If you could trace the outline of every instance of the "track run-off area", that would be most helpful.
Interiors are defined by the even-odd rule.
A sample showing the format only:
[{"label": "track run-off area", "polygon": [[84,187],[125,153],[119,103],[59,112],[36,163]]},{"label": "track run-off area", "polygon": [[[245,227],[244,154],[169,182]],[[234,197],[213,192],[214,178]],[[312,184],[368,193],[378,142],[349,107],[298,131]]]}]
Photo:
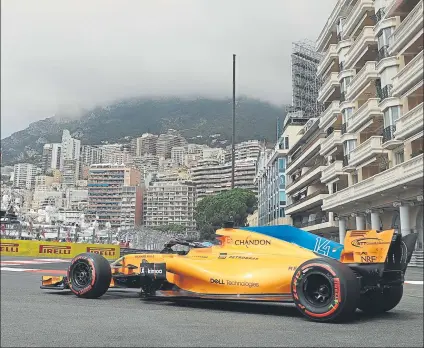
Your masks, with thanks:
[{"label": "track run-off area", "polygon": [[379,316],[367,316],[358,310],[352,322],[341,324],[324,324],[312,322],[303,317],[292,304],[222,302],[188,302],[176,303],[159,301],[147,302],[140,299],[138,291],[124,290],[109,290],[100,300],[79,299],[68,291],[48,291],[40,289],[41,274],[64,275],[69,264],[67,260],[1,257],[1,347],[199,347],[394,347],[423,347],[423,269],[409,267],[405,278],[404,295],[401,302],[394,310]]}]

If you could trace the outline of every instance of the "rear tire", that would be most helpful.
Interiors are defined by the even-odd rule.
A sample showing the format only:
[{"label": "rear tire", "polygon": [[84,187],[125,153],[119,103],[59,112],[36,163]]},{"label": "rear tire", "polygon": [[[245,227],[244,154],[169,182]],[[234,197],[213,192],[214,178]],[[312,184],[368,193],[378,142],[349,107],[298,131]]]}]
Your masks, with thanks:
[{"label": "rear tire", "polygon": [[403,285],[402,285],[385,288],[381,292],[375,291],[369,291],[362,295],[360,299],[360,304],[357,306],[360,310],[368,314],[378,314],[383,313],[389,311],[397,306],[401,300],[403,295]]},{"label": "rear tire", "polygon": [[347,266],[335,260],[321,258],[323,259],[312,259],[305,262],[298,267],[293,276],[291,286],[291,290],[294,302],[299,311],[306,317],[311,320],[321,322],[337,322],[346,321],[352,318],[359,302],[360,294],[360,284],[354,272]]},{"label": "rear tire", "polygon": [[110,264],[104,257],[98,254],[90,253],[83,253],[72,259],[71,264],[68,269],[67,276],[69,283],[69,287],[72,292],[79,297],[92,299],[101,297],[109,288],[112,277]]}]

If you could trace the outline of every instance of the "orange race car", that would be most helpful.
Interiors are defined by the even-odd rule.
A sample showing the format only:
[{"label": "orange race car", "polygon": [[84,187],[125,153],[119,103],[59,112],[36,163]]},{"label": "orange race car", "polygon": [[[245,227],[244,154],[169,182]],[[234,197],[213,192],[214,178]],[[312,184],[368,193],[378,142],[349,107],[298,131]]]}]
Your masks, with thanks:
[{"label": "orange race car", "polygon": [[[367,312],[378,313],[390,310],[400,302],[403,292],[404,274],[411,257],[417,238],[415,233],[403,237],[392,229],[380,232],[372,230],[347,232],[343,245],[290,226],[275,226],[234,228],[228,225],[217,231],[217,245],[179,240],[169,242],[162,251],[140,251],[125,255],[110,264],[102,255],[90,253],[81,254],[72,259],[66,277],[42,276],[42,289],[69,289],[79,297],[98,298],[110,288],[141,288],[141,296],[146,299],[161,298],[170,300],[191,299],[294,302],[302,314],[315,321],[328,322],[348,320],[357,308]],[[175,245],[186,246],[188,250],[176,252],[172,249]]]}]

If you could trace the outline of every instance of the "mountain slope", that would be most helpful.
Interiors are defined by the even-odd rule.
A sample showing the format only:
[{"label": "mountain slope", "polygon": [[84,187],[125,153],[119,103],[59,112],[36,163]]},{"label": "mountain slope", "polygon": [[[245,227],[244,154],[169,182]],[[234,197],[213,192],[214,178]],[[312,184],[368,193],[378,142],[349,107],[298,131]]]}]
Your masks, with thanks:
[{"label": "mountain slope", "polygon": [[[191,141],[199,143],[210,143],[209,135],[222,134],[218,139],[231,140],[232,118],[232,101],[228,99],[213,99],[201,98],[193,100],[173,98],[154,99],[148,98],[136,98],[118,102],[106,107],[99,107],[87,112],[80,119],[68,119],[57,117],[46,119],[32,123],[28,128],[15,133],[1,141],[3,165],[24,161],[35,162],[40,159],[43,144],[50,142],[60,142],[62,129],[69,129],[73,136],[80,139],[83,144],[99,144],[103,141],[114,142],[128,142],[128,138],[136,137],[146,132],[157,133],[165,132],[169,128],[179,130],[181,134]],[[237,141],[253,139],[265,139],[272,142],[275,140],[276,124],[277,117],[283,120],[285,113],[284,109],[258,100],[247,98],[242,98],[237,101],[236,116],[236,137]]]}]

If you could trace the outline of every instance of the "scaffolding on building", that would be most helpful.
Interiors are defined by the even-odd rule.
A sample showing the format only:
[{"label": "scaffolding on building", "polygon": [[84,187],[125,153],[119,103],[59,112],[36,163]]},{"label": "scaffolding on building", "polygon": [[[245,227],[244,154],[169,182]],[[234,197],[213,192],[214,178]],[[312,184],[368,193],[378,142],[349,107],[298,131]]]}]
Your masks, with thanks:
[{"label": "scaffolding on building", "polygon": [[321,58],[321,54],[317,52],[312,42],[307,40],[292,43],[291,65],[292,85],[292,104],[287,111],[288,113],[295,112],[302,112],[304,118],[318,117],[324,109],[324,105],[317,102],[318,92],[322,84],[322,80],[317,75],[317,68]]}]

